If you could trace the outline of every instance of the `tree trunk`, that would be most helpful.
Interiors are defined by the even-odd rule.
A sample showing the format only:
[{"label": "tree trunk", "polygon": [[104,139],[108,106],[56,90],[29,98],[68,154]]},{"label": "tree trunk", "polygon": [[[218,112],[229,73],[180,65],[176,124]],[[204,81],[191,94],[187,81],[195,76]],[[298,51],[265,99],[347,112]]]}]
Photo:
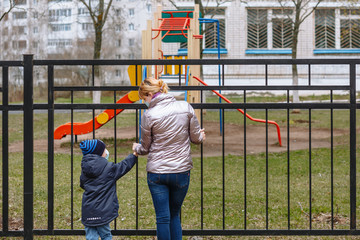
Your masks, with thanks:
[{"label": "tree trunk", "polygon": [[[299,26],[300,24],[298,19],[296,20],[295,20],[293,33],[292,52],[292,59],[296,59],[297,57],[297,46],[298,42]],[[296,64],[292,64],[292,82],[293,86],[298,86],[299,83],[298,78],[298,69]],[[298,90],[294,90],[293,93],[293,103],[298,103],[300,102],[299,98],[299,94]],[[297,109],[294,109],[293,112],[298,112],[301,110]],[[298,16],[295,17],[298,18]]]},{"label": "tree trunk", "polygon": [[[101,55],[102,39],[102,22],[98,22],[95,29],[95,33],[94,50],[94,54],[93,59],[100,59]],[[94,85],[97,86],[101,86],[101,80],[100,67],[96,65],[95,67],[94,65]],[[93,91],[93,103],[100,103],[101,101],[101,91]]]}]

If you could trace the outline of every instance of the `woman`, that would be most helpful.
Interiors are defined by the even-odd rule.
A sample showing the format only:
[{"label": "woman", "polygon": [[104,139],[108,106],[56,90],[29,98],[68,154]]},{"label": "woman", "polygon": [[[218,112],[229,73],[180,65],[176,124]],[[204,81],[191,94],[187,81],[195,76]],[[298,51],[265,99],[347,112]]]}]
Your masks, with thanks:
[{"label": "woman", "polygon": [[168,85],[162,81],[152,78],[147,78],[141,84],[139,90],[139,97],[145,101],[148,109],[144,114],[141,126],[142,136],[140,144],[136,143],[133,144],[133,150],[140,155],[144,155],[148,154],[147,165],[147,178],[148,184],[152,197],[156,215],[157,233],[158,240],[182,239],[182,231],[180,219],[180,212],[183,201],[187,193],[190,179],[190,171],[193,167],[190,151],[190,142],[200,144],[205,138],[205,134],[204,129],[201,129],[193,108],[186,101],[177,101],[173,96],[168,94]]}]

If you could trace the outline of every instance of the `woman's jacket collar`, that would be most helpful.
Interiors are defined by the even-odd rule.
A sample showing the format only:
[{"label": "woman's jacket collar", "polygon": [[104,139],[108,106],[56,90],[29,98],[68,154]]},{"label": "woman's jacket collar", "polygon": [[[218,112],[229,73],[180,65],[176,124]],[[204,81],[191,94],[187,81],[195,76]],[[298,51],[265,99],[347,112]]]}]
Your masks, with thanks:
[{"label": "woman's jacket collar", "polygon": [[152,99],[150,103],[149,108],[152,108],[153,107],[160,102],[164,101],[165,100],[175,101],[175,99],[172,95],[164,93],[161,94]]}]

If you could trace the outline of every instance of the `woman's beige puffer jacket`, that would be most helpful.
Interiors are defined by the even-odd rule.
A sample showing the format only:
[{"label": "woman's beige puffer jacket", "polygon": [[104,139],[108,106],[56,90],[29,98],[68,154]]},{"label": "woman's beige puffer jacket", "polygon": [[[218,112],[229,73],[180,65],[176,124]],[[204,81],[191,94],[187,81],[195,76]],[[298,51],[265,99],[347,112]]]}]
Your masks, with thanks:
[{"label": "woman's beige puffer jacket", "polygon": [[161,94],[151,100],[148,110],[145,111],[141,125],[141,139],[140,143],[135,150],[139,155],[144,155],[148,154],[147,168],[147,172],[156,173],[177,173],[187,171],[192,169],[193,165],[190,153],[190,142],[197,144],[202,142],[202,138],[201,129],[193,108],[190,104],[184,101],[177,101],[172,95],[166,94]]}]

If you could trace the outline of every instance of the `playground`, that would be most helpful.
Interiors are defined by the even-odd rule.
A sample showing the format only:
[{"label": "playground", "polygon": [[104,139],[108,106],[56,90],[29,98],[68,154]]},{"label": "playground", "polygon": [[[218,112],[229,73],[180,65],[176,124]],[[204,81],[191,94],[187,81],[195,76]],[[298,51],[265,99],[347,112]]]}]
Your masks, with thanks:
[{"label": "playground", "polygon": [[[161,78],[170,82],[171,90],[193,105],[197,116],[206,133],[206,141],[200,145],[192,145],[193,166],[190,189],[184,204],[182,215],[184,236],[196,236],[257,235],[262,236],[303,235],[305,240],[310,235],[360,235],[356,227],[356,216],[360,203],[356,193],[357,137],[356,64],[360,64],[359,60],[324,59],[318,60],[263,59],[254,61],[237,59],[222,61],[218,48],[218,59],[200,59],[200,24],[208,24],[211,20],[200,18],[198,6],[192,11],[158,11],[155,15],[156,22],[148,22],[148,29],[143,31],[142,60],[124,60],[94,61],[70,60],[66,61],[34,60],[32,55],[24,55],[24,62],[15,62],[16,66],[24,66],[24,104],[8,104],[8,89],[6,75],[3,85],[3,120],[2,124],[3,168],[3,216],[1,236],[23,236],[30,240],[35,235],[85,235],[80,217],[82,191],[79,187],[80,168],[82,155],[77,144],[84,139],[100,138],[108,145],[111,160],[117,162],[131,151],[132,143],[141,140],[141,119],[146,108],[137,93],[139,83],[147,77]],[[146,156],[140,156],[135,169],[125,176],[119,186],[120,217],[110,224],[115,236],[155,236],[155,219],[151,199],[146,182]],[[295,63],[308,65],[309,84],[304,86],[270,86],[266,83],[261,86],[225,86],[225,69],[235,66],[249,68],[261,65],[266,69],[264,79],[268,79],[267,65],[285,65],[291,66]],[[96,65],[128,67],[130,86],[57,86],[54,77],[54,70],[68,64],[73,66],[90,65],[93,71]],[[350,69],[348,85],[311,85],[311,66],[318,64],[331,65],[338,64]],[[48,67],[48,102],[34,103],[33,94],[34,85],[33,70],[38,66]],[[290,92],[298,89],[309,91],[323,90],[328,93],[324,102],[318,100],[296,103],[290,102]],[[105,103],[74,102],[74,92],[103,91],[113,94]],[[264,101],[252,102],[247,93],[257,91],[286,91],[283,101]],[[162,41],[187,42],[187,56],[165,55],[161,48]],[[218,84],[209,86],[206,79],[201,79],[201,68],[205,66],[212,66],[217,71]],[[68,102],[60,102],[53,96],[60,91],[70,91]],[[348,91],[342,102],[334,101],[334,91]],[[224,94],[223,90],[236,91],[242,94],[242,99]],[[3,67],[7,73],[9,63],[4,62]],[[9,111],[20,111],[20,114],[9,114]],[[300,109],[297,114],[292,114],[292,109]],[[208,98],[203,101],[203,91]]]}]

